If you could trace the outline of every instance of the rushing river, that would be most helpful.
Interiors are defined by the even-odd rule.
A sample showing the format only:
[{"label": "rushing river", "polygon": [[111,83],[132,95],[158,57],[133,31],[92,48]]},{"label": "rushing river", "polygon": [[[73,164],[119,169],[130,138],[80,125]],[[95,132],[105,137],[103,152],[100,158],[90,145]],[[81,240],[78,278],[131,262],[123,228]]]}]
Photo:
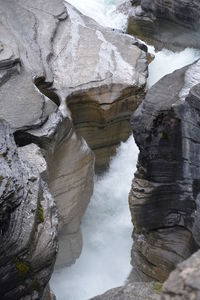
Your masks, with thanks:
[{"label": "rushing river", "polygon": [[[118,150],[117,155],[112,160],[109,171],[101,178],[96,178],[93,196],[83,220],[82,228],[84,244],[81,256],[73,266],[54,272],[51,282],[51,286],[55,293],[58,300],[85,300],[102,293],[109,289],[123,284],[125,281],[131,269],[130,262],[130,253],[132,242],[131,235],[132,229],[131,219],[128,204],[128,194],[131,186],[131,182],[135,171],[138,152],[137,148],[131,136],[126,143],[122,143]],[[156,54],[153,47],[149,47],[149,51],[155,55],[155,60],[149,65],[149,73],[148,86],[149,88],[163,76],[194,61],[200,57],[200,53],[193,49],[188,48],[181,52],[177,53],[164,49]],[[115,11],[116,7],[124,1],[122,0],[69,0],[68,2],[73,5],[83,13],[93,18],[102,25],[119,29],[124,27],[126,23],[126,17],[122,14]]]}]

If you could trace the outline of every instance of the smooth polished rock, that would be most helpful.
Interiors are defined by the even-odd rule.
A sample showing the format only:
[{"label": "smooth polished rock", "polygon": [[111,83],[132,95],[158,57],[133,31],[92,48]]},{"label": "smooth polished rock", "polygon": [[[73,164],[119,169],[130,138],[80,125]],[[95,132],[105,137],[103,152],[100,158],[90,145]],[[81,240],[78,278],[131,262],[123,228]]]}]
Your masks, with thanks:
[{"label": "smooth polished rock", "polygon": [[[34,162],[44,180],[48,182],[51,191],[56,200],[59,211],[59,229],[65,227],[66,247],[63,252],[67,258],[65,264],[73,263],[81,251],[82,240],[80,230],[80,223],[92,193],[93,185],[94,156],[83,139],[77,136],[73,128],[72,120],[65,101],[67,94],[63,96],[61,88],[55,84],[56,80],[62,82],[61,74],[67,70],[60,70],[60,79],[52,66],[57,54],[54,49],[61,51],[58,44],[61,38],[67,37],[63,28],[68,26],[68,12],[62,0],[51,1],[30,1],[0,0],[0,35],[1,39],[0,46],[0,117],[8,121],[14,132],[16,142],[29,160]],[[77,239],[76,247],[72,248],[71,245],[75,235]],[[68,82],[66,77],[65,85],[67,88]]]},{"label": "smooth polished rock", "polygon": [[[36,171],[48,182],[51,194],[47,193],[47,185],[43,183],[44,197],[44,206],[54,195],[59,211],[59,223],[60,237],[64,237],[60,245],[60,258],[57,263],[61,265],[73,263],[81,252],[82,242],[80,226],[81,220],[93,191],[94,156],[87,144],[80,136],[91,136],[87,140],[89,145],[96,151],[101,166],[106,165],[110,154],[119,142],[127,138],[130,133],[129,119],[132,112],[142,100],[145,92],[147,70],[146,49],[136,39],[110,29],[104,29],[92,20],[82,15],[70,5],[65,6],[62,0],[35,0],[0,0],[0,117],[10,123],[18,147],[28,147],[23,150],[30,161],[33,154]],[[38,244],[33,255],[35,268],[43,268],[42,276],[48,281],[50,274],[44,275],[49,265],[53,265],[55,257],[48,256],[45,247],[49,232],[42,229],[38,233]],[[41,150],[40,154],[33,148],[32,144],[37,145]],[[40,250],[45,258],[41,260],[41,267],[39,264]],[[27,246],[27,251],[31,251],[31,247],[30,242]],[[88,35],[92,39],[88,48]],[[24,293],[28,293],[28,288],[24,286]],[[4,268],[3,278],[8,274]],[[45,289],[42,282],[41,295]],[[17,275],[13,273],[13,283]],[[96,140],[94,148],[91,143]],[[82,105],[81,98],[84,103],[84,110]],[[41,166],[43,157],[46,161],[46,166],[44,160]],[[79,129],[83,128],[83,135]],[[82,114],[78,114],[81,108]]]},{"label": "smooth polished rock", "polygon": [[[129,122],[131,114],[136,108],[144,97],[145,91],[147,72],[147,56],[145,47],[141,50],[142,44],[134,38],[116,31],[104,28],[91,19],[81,14],[75,9],[71,5],[67,4],[68,15],[69,14],[65,27],[63,24],[62,34],[58,32],[55,40],[54,55],[52,58],[52,67],[55,74],[54,83],[57,90],[62,91],[62,97],[64,97],[71,112],[73,123],[77,132],[85,139],[90,147],[94,151],[96,158],[96,169],[101,170],[108,166],[110,158],[115,152],[116,147],[121,141],[125,141],[130,136],[130,129]],[[89,47],[88,48],[88,35],[89,37]]]},{"label": "smooth polished rock", "polygon": [[200,169],[199,164],[200,146],[199,114],[200,108],[200,61],[199,61],[164,77],[150,89],[144,101],[132,117],[131,121],[134,138],[140,150],[137,167],[129,198],[130,207],[134,226],[134,243],[132,253],[132,263],[135,270],[143,273],[157,280],[164,281],[177,264],[191,255],[200,245],[199,231],[200,225],[199,196]]}]

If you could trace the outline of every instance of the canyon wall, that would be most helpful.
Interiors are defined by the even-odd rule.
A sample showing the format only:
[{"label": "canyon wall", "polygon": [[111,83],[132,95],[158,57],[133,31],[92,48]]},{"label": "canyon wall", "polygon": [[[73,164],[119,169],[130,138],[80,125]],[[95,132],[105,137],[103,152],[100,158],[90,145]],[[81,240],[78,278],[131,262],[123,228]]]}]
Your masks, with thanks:
[{"label": "canyon wall", "polygon": [[1,120],[0,123],[0,204],[1,208],[0,213],[0,239],[1,243],[0,258],[0,298],[5,300],[18,299],[42,299],[45,295],[45,288],[51,276],[56,256],[57,248],[57,226],[58,222],[55,202],[49,191],[47,184],[43,181],[42,176],[45,172],[45,168],[40,167],[40,173],[35,166],[37,164],[41,166],[42,158],[33,157],[35,164],[27,160],[22,149],[17,149],[11,129],[6,122]]},{"label": "canyon wall", "polygon": [[134,178],[129,198],[130,207],[134,226],[134,242],[132,252],[132,263],[136,277],[143,278],[143,274],[160,281],[166,280],[169,274],[175,267],[179,263],[190,256],[200,246],[199,233],[199,182],[200,178],[199,159],[199,113],[200,87],[199,83],[200,77],[200,60],[192,65],[184,68],[164,77],[149,90],[145,99],[133,116],[131,121],[134,138],[140,150],[137,166],[137,171]]},{"label": "canyon wall", "polygon": [[[60,244],[60,253],[66,252],[66,264],[71,264],[80,254],[82,245],[81,241],[80,222],[89,201],[93,188],[93,175],[94,157],[87,145],[74,131],[71,117],[65,105],[60,109],[61,97],[53,84],[54,76],[50,61],[51,57],[54,55],[53,48],[59,29],[68,16],[66,8],[62,1],[52,1],[48,4],[43,1],[21,1],[1,1],[0,11],[1,21],[0,84],[0,117],[8,122],[12,128],[17,145],[21,147],[33,143],[40,147],[47,162],[48,171],[46,178],[52,193],[56,200],[59,211],[59,228],[67,227],[66,240],[63,248]],[[29,151],[31,156],[34,150],[33,146]]]},{"label": "canyon wall", "polygon": [[[96,168],[101,170],[108,166],[110,157],[121,140],[125,140],[130,133],[129,120],[131,114],[141,101],[146,91],[147,61],[146,49],[135,38],[103,28],[94,21],[82,15],[70,5],[65,6],[61,0],[54,1],[0,0],[0,118],[8,123],[1,132],[2,139],[8,130],[14,151],[20,155],[17,178],[25,190],[30,190],[29,194],[38,192],[31,207],[25,199],[20,202],[21,194],[17,194],[19,190],[14,191],[0,203],[0,210],[4,214],[8,210],[10,217],[5,231],[0,231],[3,242],[3,251],[7,251],[5,263],[1,255],[2,279],[0,283],[1,299],[33,299],[43,299],[45,292],[51,297],[47,284],[51,274],[55,260],[57,249],[56,239],[59,230],[59,253],[56,266],[73,264],[82,251],[82,241],[80,224],[93,190],[94,162],[94,155],[88,145],[94,150],[96,157]],[[8,240],[5,235],[14,227],[16,231],[12,231],[13,237],[21,228],[22,234],[19,240],[14,240],[15,246],[14,253],[10,249]],[[29,163],[35,171],[34,175],[30,177],[30,182],[34,182],[33,186],[27,187]],[[56,223],[57,218],[53,196],[58,209],[58,231]],[[20,167],[21,160],[27,160],[27,166]],[[12,210],[9,198],[15,203]],[[27,215],[26,211],[33,206],[33,210]],[[2,228],[6,218],[2,215]],[[88,35],[90,39],[90,46],[88,49]],[[10,280],[14,283],[9,288]],[[0,189],[4,182],[0,181]],[[24,183],[20,176],[26,179]]]}]

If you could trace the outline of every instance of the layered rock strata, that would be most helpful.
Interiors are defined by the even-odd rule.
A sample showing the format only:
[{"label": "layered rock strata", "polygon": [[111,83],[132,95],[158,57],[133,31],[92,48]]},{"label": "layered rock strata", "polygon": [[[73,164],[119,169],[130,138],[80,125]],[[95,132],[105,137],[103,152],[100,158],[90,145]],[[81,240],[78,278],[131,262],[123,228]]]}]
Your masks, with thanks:
[{"label": "layered rock strata", "polygon": [[[47,169],[45,180],[49,183],[50,189],[56,200],[59,211],[59,224],[60,232],[65,226],[65,242],[60,247],[60,255],[63,263],[70,264],[79,256],[82,245],[80,229],[80,223],[91,195],[93,186],[93,171],[94,157],[87,145],[74,131],[72,121],[65,105],[59,108],[62,99],[61,90],[57,90],[53,85],[54,74],[50,61],[54,53],[53,46],[56,46],[56,38],[61,37],[63,33],[58,30],[67,19],[67,11],[62,1],[52,1],[48,4],[44,1],[1,1],[0,10],[1,27],[0,80],[0,116],[9,122],[14,132],[16,143],[21,147],[26,145],[30,146],[28,150],[30,161],[35,151],[33,143],[40,147],[46,160]],[[63,255],[67,256],[63,262]]]},{"label": "layered rock strata", "polygon": [[[23,151],[18,151],[14,141],[12,132],[7,123],[1,120],[0,123],[0,239],[1,243],[0,256],[0,297],[2,300],[25,299],[44,299],[46,286],[51,276],[56,256],[57,248],[57,226],[58,222],[56,206],[53,198],[50,193],[46,183],[43,181],[37,168],[28,161],[23,154]],[[35,160],[39,163],[36,157]]]},{"label": "layered rock strata", "polygon": [[200,153],[199,124],[200,98],[200,60],[192,65],[181,69],[163,78],[150,89],[144,101],[134,114],[131,123],[135,140],[140,150],[135,177],[132,184],[129,200],[134,228],[134,243],[132,251],[132,263],[135,272],[142,278],[144,274],[160,281],[164,281],[177,264],[190,256],[200,244],[199,235],[200,218],[199,205],[199,186],[200,178],[199,157]]},{"label": "layered rock strata", "polygon": [[96,170],[100,171],[108,167],[110,158],[115,152],[116,147],[121,141],[125,141],[130,136],[130,128],[129,123],[130,117],[144,97],[146,83],[147,69],[146,48],[134,38],[118,32],[103,28],[94,21],[82,15],[68,4],[67,7],[69,15],[67,23],[62,29],[64,38],[56,40],[55,55],[55,59],[52,59],[52,65],[55,75],[55,86],[64,92],[68,106],[71,112],[73,123],[77,132],[85,139],[92,150],[94,151],[96,159]]},{"label": "layered rock strata", "polygon": [[[130,132],[128,121],[131,113],[140,101],[144,93],[146,81],[146,53],[137,46],[141,46],[135,39],[110,30],[104,29],[92,20],[82,15],[69,4],[66,8],[61,0],[47,2],[39,0],[35,1],[2,1],[0,3],[1,36],[0,69],[1,74],[0,101],[0,116],[9,122],[14,131],[16,141],[19,146],[35,143],[42,148],[48,164],[48,169],[51,190],[56,199],[59,210],[60,229],[65,228],[61,235],[66,237],[65,247],[72,252],[68,255],[67,264],[71,264],[80,253],[81,245],[80,222],[92,192],[93,164],[93,155],[81,137],[74,132],[71,115],[76,129],[83,135],[94,150],[101,153],[102,159],[100,165],[105,165],[109,154],[120,140],[126,139]],[[88,49],[87,36],[90,36],[90,48]],[[118,137],[112,137],[117,130]],[[110,133],[104,137],[106,131]],[[106,121],[109,126],[105,126]]]},{"label": "layered rock strata", "polygon": [[148,42],[153,44],[160,48],[166,47],[167,48],[171,48],[194,47],[199,48],[200,46],[199,40],[200,34],[199,28],[200,24],[200,2],[197,0],[179,0],[171,1],[163,0],[165,1],[151,0],[133,0],[132,3],[133,7],[129,11],[128,32],[137,36]]},{"label": "layered rock strata", "polygon": [[[64,6],[63,1],[59,0],[42,1],[20,0],[0,0],[0,117],[10,124],[16,142],[23,156],[34,163],[43,180],[49,184],[50,191],[56,200],[59,216],[60,248],[58,264],[72,264],[80,254],[82,243],[80,227],[81,220],[93,190],[94,156],[82,137],[83,135],[94,150],[103,149],[100,156],[96,151],[97,160],[100,166],[106,165],[108,158],[114,147],[122,140],[127,138],[130,131],[128,124],[129,115],[136,107],[144,94],[147,74],[146,49],[135,39],[109,29],[104,29],[92,20],[83,16],[70,5]],[[118,136],[115,140],[111,135],[117,132]],[[90,46],[88,49],[88,35],[90,39]],[[76,134],[74,127],[80,134]],[[78,109],[82,109],[81,115]]]}]

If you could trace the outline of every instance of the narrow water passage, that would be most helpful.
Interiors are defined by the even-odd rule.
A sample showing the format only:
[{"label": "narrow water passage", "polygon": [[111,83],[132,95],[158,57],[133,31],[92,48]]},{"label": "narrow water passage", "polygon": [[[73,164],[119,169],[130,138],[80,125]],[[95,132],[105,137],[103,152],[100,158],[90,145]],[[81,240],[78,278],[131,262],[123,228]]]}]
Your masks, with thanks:
[{"label": "narrow water passage", "polygon": [[[51,282],[51,286],[55,293],[58,300],[85,300],[102,293],[109,289],[123,284],[127,277],[131,269],[130,262],[130,252],[132,243],[131,234],[133,229],[128,205],[128,195],[136,167],[138,150],[131,136],[126,143],[122,143],[118,150],[116,157],[112,161],[109,171],[101,178],[96,178],[95,182],[94,193],[82,223],[83,238],[84,244],[81,256],[73,266],[54,272]],[[153,47],[149,47],[149,51],[155,55],[155,60],[149,65],[149,73],[148,86],[149,88],[163,76],[194,61],[200,57],[200,52],[193,49],[186,49],[180,53],[176,53],[164,49],[156,54]],[[126,22],[126,18],[119,13],[114,12],[117,5],[123,2],[119,0],[88,0],[84,1],[76,0],[70,0],[68,1],[83,13],[95,19],[103,25],[118,28],[122,28]]]},{"label": "narrow water passage", "polygon": [[131,136],[128,141],[120,146],[117,154],[111,163],[110,170],[101,178],[96,178],[93,196],[90,203],[83,221],[82,227],[84,246],[80,259],[72,267],[66,268],[54,273],[51,285],[56,294],[58,300],[86,300],[113,287],[123,284],[131,269],[130,262],[130,253],[132,242],[131,236],[132,230],[131,218],[128,205],[128,195],[135,169],[138,152],[137,148]]}]

